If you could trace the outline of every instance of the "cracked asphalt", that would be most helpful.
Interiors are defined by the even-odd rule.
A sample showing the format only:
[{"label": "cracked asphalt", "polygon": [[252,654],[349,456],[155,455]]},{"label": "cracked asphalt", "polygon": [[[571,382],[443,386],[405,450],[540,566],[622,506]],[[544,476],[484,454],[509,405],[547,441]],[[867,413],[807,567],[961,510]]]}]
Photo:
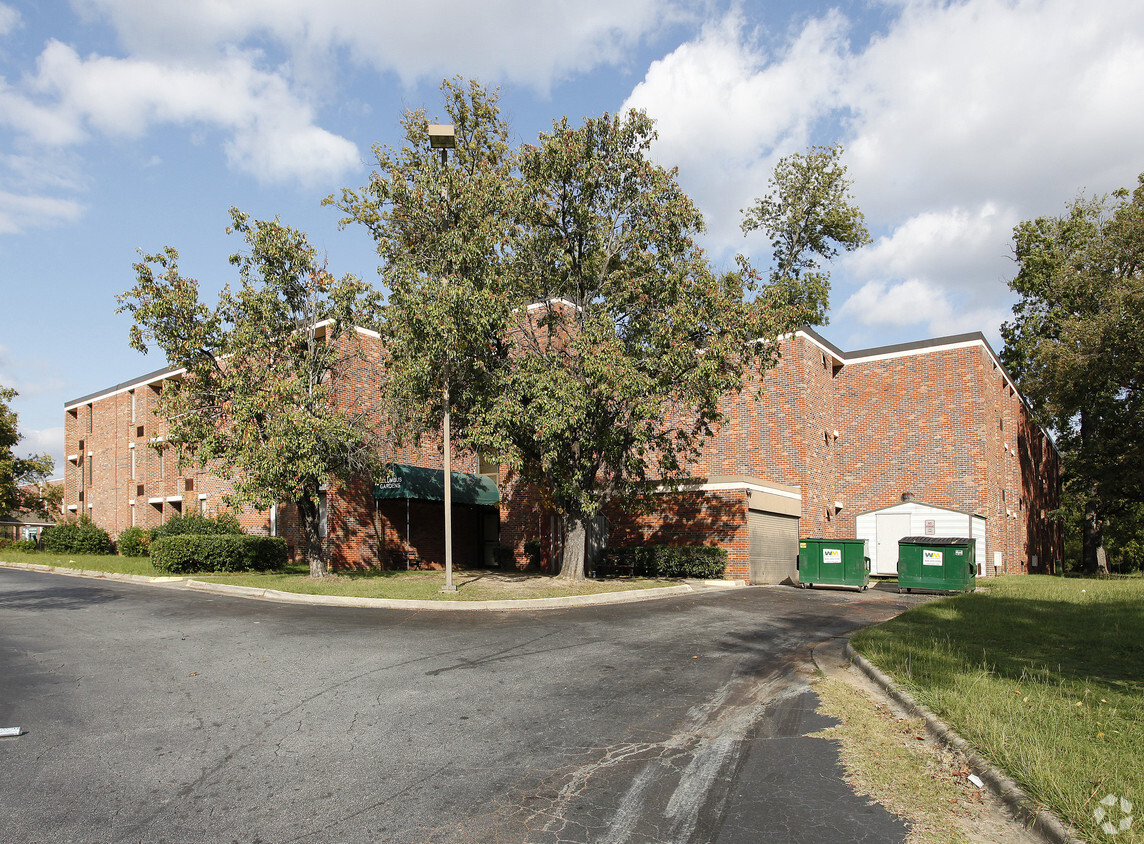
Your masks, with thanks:
[{"label": "cracked asphalt", "polygon": [[834,743],[806,735],[827,726],[809,686],[811,645],[890,617],[923,598],[892,593],[762,588],[702,593],[640,603],[532,612],[428,612],[299,606],[22,571],[0,570],[0,727],[20,726],[26,734],[0,740],[0,822],[4,842],[709,842],[901,842],[905,825],[845,786]]}]

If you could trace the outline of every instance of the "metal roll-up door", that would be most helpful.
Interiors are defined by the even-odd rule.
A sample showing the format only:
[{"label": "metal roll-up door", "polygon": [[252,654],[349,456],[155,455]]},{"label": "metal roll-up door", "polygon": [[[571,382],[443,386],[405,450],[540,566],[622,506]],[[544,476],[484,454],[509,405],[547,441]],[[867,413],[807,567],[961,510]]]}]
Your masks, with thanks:
[{"label": "metal roll-up door", "polygon": [[785,581],[796,582],[797,578],[796,566],[799,547],[797,517],[751,510],[748,512],[750,568],[750,580],[752,584],[777,584]]}]

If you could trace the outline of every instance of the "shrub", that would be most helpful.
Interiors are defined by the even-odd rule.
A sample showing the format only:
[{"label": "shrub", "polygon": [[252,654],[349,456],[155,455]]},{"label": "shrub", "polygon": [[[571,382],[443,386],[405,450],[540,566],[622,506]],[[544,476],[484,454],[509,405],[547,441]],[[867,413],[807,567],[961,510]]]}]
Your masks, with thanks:
[{"label": "shrub", "polygon": [[36,541],[22,539],[12,541],[9,548],[12,551],[23,553],[30,553],[38,551]]},{"label": "shrub", "polygon": [[132,526],[120,532],[117,543],[119,555],[130,557],[138,557],[147,556],[149,552],[150,539],[147,531],[140,527]]},{"label": "shrub", "polygon": [[495,563],[499,568],[505,569],[514,568],[515,557],[514,548],[503,544],[497,544],[493,549],[492,557]]},{"label": "shrub", "polygon": [[198,572],[225,572],[274,571],[283,569],[287,563],[287,545],[283,538],[227,534],[183,534],[156,538],[149,547],[152,563],[157,569],[173,574],[188,574]]},{"label": "shrub", "polygon": [[527,539],[523,544],[523,548],[529,559],[529,566],[534,569],[540,569],[543,559],[543,544],[541,539]]},{"label": "shrub", "polygon": [[159,538],[180,535],[240,535],[244,533],[237,519],[233,514],[223,513],[214,518],[206,517],[196,510],[185,514],[171,516],[167,522],[150,530],[150,540],[153,541]]},{"label": "shrub", "polygon": [[41,539],[45,550],[55,553],[80,554],[112,554],[112,544],[106,531],[94,525],[86,515],[76,519],[69,519],[44,529]]},{"label": "shrub", "polygon": [[0,551],[9,548],[12,544],[14,540],[10,538],[6,537],[0,537]]},{"label": "shrub", "polygon": [[610,568],[631,567],[635,576],[663,578],[722,579],[726,573],[727,553],[725,549],[712,546],[679,546],[657,545],[620,548],[608,552],[607,558]]}]

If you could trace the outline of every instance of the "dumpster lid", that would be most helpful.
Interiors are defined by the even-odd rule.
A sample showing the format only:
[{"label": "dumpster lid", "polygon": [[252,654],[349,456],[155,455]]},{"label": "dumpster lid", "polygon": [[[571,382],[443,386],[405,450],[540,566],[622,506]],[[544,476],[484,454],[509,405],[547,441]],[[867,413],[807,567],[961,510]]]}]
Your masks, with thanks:
[{"label": "dumpster lid", "polygon": [[961,545],[967,545],[972,543],[973,539],[966,537],[947,537],[925,536],[908,536],[900,538],[899,543],[903,543],[917,545],[940,545],[944,546]]}]

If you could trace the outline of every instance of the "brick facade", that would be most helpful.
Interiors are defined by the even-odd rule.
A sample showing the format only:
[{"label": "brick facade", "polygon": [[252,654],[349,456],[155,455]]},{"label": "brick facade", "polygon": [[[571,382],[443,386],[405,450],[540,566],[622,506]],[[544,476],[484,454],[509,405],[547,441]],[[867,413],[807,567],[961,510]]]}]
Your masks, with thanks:
[{"label": "brick facade", "polygon": [[[610,507],[611,543],[721,544],[730,551],[729,577],[749,577],[748,514],[761,483],[800,493],[801,537],[853,538],[856,515],[911,500],[985,517],[988,555],[1001,554],[1002,571],[1015,573],[1050,568],[1061,556],[1060,529],[1046,517],[1059,498],[1059,458],[1052,443],[1031,419],[1026,406],[983,336],[974,334],[844,353],[813,331],[804,330],[782,340],[778,366],[722,402],[728,421],[707,445],[690,473],[700,482],[690,491],[658,494],[648,511],[629,515]],[[162,449],[166,423],[152,413],[159,392],[181,373],[165,369],[65,405],[65,510],[87,514],[114,537],[127,526],[151,527],[194,507],[210,516],[222,510],[229,485],[212,472],[179,469],[169,449]],[[325,490],[329,555],[333,568],[395,567],[412,555],[431,565],[443,564],[442,505],[438,502],[373,500],[371,480],[361,479]],[[559,523],[539,490],[522,488],[508,473],[495,476],[500,490],[499,540],[513,549],[518,567],[527,564],[524,541],[540,539],[543,567],[552,569],[560,553]],[[339,404],[360,411],[381,434],[382,422],[372,414],[381,351],[375,334],[359,330],[353,360],[336,385]],[[486,563],[497,532],[498,515],[472,507],[454,507],[454,555],[460,567]],[[430,443],[420,449],[383,447],[382,460],[441,469],[441,450]],[[297,552],[303,543],[293,507],[277,507],[273,527]],[[237,514],[247,531],[264,534],[272,530],[271,514],[248,509]],[[474,454],[455,455],[453,470],[476,473],[482,469]],[[743,477],[744,483],[703,486],[704,478]]]}]

